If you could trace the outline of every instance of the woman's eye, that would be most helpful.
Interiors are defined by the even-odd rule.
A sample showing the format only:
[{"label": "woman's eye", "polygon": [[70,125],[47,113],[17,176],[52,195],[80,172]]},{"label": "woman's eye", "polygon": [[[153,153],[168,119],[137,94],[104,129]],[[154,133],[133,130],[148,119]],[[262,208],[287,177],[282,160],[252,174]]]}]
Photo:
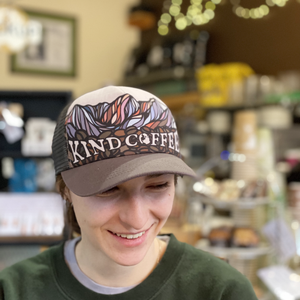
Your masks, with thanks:
[{"label": "woman's eye", "polygon": [[150,185],[149,188],[151,189],[158,190],[163,189],[170,186],[169,182],[166,182],[162,184],[158,184]]}]

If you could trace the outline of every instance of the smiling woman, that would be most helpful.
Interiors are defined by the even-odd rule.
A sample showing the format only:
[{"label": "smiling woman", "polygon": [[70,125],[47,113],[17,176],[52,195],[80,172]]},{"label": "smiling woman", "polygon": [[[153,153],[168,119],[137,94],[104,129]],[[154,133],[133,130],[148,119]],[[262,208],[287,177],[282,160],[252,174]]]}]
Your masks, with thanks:
[{"label": "smiling woman", "polygon": [[[82,237],[76,248],[77,260],[80,269],[93,280],[105,286],[128,286],[137,284],[144,280],[151,272],[155,266],[157,261],[162,253],[159,251],[160,241],[153,243],[160,230],[165,223],[171,211],[175,191],[174,184],[174,175],[165,174],[158,176],[144,176],[132,179],[102,193],[87,197],[80,197],[70,191],[70,196],[81,231]],[[109,276],[111,265],[115,267],[120,266],[136,266],[120,283],[115,276]],[[88,258],[97,256],[97,262],[90,263]],[[96,270],[106,270],[101,272]]]},{"label": "smiling woman", "polygon": [[83,299],[144,300],[148,299],[231,300],[252,300],[257,299],[249,282],[245,277],[226,263],[202,251],[180,242],[172,234],[158,235],[161,229],[171,213],[175,192],[177,176],[196,176],[193,170],[183,162],[180,155],[179,142],[175,121],[168,107],[157,97],[145,91],[133,88],[109,86],[81,96],[63,110],[59,118],[54,135],[52,148],[57,180],[58,190],[69,206],[74,230],[80,235],[50,249],[35,257],[16,264],[0,273],[0,299],[10,300],[29,299]]}]

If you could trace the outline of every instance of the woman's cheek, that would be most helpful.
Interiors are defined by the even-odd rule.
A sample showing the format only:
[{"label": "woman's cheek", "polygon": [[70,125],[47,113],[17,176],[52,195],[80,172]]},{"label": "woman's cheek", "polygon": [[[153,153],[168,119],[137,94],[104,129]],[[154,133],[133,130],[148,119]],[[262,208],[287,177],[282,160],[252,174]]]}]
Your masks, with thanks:
[{"label": "woman's cheek", "polygon": [[105,224],[108,220],[112,219],[115,213],[115,208],[112,202],[111,204],[110,204],[98,202],[98,203],[94,204],[96,203],[87,204],[80,209],[79,210],[79,216],[77,219],[79,226],[84,226],[88,227],[93,228],[99,227]]},{"label": "woman's cheek", "polygon": [[169,217],[173,208],[174,199],[172,197],[172,199],[169,203],[168,208],[167,212],[168,210],[168,216],[166,217]]},{"label": "woman's cheek", "polygon": [[165,200],[161,202],[160,205],[157,206],[157,216],[161,218],[159,219],[167,219],[171,213],[173,206],[174,195],[173,195],[169,193]]}]

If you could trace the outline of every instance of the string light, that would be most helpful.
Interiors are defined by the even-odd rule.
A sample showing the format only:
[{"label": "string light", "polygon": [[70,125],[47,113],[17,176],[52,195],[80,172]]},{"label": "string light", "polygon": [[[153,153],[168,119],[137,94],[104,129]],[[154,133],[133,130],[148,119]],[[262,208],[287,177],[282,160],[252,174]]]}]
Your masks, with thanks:
[{"label": "string light", "polygon": [[158,23],[158,33],[161,35],[166,35],[169,30],[168,27],[173,18],[175,21],[175,27],[179,30],[183,30],[192,25],[201,25],[207,23],[215,17],[215,11],[216,7],[222,0],[209,0],[205,2],[205,0],[190,0],[190,4],[185,15],[181,10],[182,0],[165,0],[163,4],[163,10],[162,14]]},{"label": "string light", "polygon": [[[192,24],[197,25],[202,25],[207,23],[215,17],[216,6],[221,3],[222,0],[190,0],[190,4],[185,15],[181,10],[182,0],[165,0],[163,4],[163,10],[162,14],[158,23],[158,33],[161,35],[166,35],[169,31],[168,27],[173,18],[175,21],[175,27],[179,30],[183,30]],[[281,7],[285,6],[288,0],[265,0],[265,4],[262,4],[259,6],[251,8],[246,8],[241,5],[241,0],[229,0],[233,6],[233,11],[238,17],[246,19],[259,19],[264,17],[268,15],[270,11],[270,7],[276,6]],[[296,0],[299,2],[300,4],[300,0]]]},{"label": "string light", "polygon": [[167,25],[160,25],[158,29],[158,33],[163,36],[168,34],[169,30]]},{"label": "string light", "polygon": [[269,7],[272,7],[276,5],[280,7],[286,6],[285,5],[288,0],[266,0],[265,3],[267,4],[263,4],[257,7],[251,8],[250,9],[244,7],[240,4],[241,0],[231,0],[231,2],[233,6],[233,12],[239,17],[247,19],[251,18],[252,19],[258,19],[268,15],[270,10]]}]

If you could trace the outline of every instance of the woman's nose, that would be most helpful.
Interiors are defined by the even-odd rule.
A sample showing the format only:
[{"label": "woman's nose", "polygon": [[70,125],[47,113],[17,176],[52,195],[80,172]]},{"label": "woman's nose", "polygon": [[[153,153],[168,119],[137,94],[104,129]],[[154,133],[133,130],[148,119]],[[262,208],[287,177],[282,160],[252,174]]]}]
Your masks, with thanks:
[{"label": "woman's nose", "polygon": [[146,226],[149,214],[148,209],[146,204],[143,200],[141,196],[137,195],[131,195],[124,199],[124,200],[121,207],[120,206],[119,216],[120,220],[124,227],[130,230],[134,229],[135,230],[139,230],[146,229],[145,226]]}]

